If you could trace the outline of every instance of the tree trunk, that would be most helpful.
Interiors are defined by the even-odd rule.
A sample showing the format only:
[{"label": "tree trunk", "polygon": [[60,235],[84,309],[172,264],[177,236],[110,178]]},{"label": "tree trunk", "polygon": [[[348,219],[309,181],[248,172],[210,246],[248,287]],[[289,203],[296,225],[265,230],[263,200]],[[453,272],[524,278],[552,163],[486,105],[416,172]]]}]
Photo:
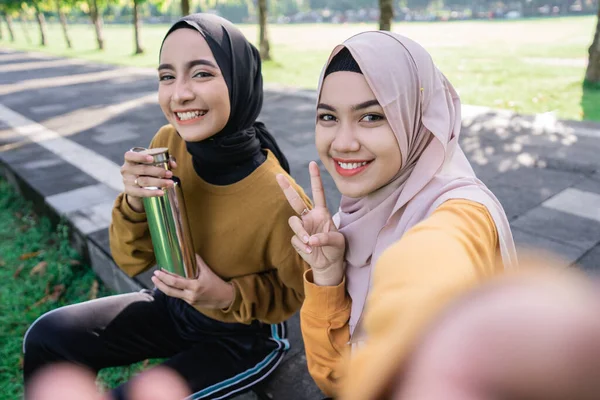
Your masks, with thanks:
[{"label": "tree trunk", "polygon": [[43,13],[36,7],[36,17],[39,25],[40,31],[40,45],[42,46],[46,46],[47,44],[47,29],[45,17]]},{"label": "tree trunk", "polygon": [[72,48],[72,45],[68,34],[66,17],[65,16],[61,9],[60,4],[60,0],[55,0],[55,5],[57,14],[58,14],[63,33],[67,47],[70,49]]},{"label": "tree trunk", "polygon": [[586,72],[585,81],[586,83],[596,85],[600,88],[600,3],[599,5],[597,19],[597,23],[593,42],[589,49],[589,60]]},{"label": "tree trunk", "polygon": [[12,18],[8,13],[4,13],[4,18],[6,22],[11,42],[15,42],[14,30]]},{"label": "tree trunk", "polygon": [[133,13],[134,36],[135,42],[135,54],[143,54],[144,50],[141,44],[140,29],[141,31],[141,23],[139,13],[139,8],[138,1],[134,0]]},{"label": "tree trunk", "polygon": [[380,13],[379,26],[379,30],[391,31],[391,25],[393,18],[394,14],[393,5],[393,0],[379,0]]},{"label": "tree trunk", "polygon": [[259,46],[260,56],[263,61],[271,60],[267,26],[267,0],[258,0],[258,4],[259,34]]},{"label": "tree trunk", "polygon": [[181,0],[181,8],[182,16],[186,16],[190,14],[190,5],[189,0]]},{"label": "tree trunk", "polygon": [[102,26],[103,24],[101,15],[98,9],[97,0],[91,0],[89,4],[90,8],[90,16],[95,28],[96,35],[98,47],[99,50],[104,50],[104,43]]},{"label": "tree trunk", "polygon": [[20,16],[21,25],[23,30],[24,35],[28,44],[31,44],[31,37],[30,37],[25,16],[21,13]]}]

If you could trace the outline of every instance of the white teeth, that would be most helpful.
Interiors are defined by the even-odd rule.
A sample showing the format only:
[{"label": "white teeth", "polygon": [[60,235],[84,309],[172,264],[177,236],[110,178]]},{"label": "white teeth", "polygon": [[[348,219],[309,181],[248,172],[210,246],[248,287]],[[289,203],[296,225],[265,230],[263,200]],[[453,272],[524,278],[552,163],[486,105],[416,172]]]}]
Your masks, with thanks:
[{"label": "white teeth", "polygon": [[339,164],[341,168],[350,170],[352,169],[356,169],[367,164],[369,162],[353,163],[348,163],[338,162],[338,166]]},{"label": "white teeth", "polygon": [[186,120],[199,117],[199,116],[203,116],[207,113],[204,111],[193,111],[191,112],[178,112],[176,113],[179,119],[183,121]]}]

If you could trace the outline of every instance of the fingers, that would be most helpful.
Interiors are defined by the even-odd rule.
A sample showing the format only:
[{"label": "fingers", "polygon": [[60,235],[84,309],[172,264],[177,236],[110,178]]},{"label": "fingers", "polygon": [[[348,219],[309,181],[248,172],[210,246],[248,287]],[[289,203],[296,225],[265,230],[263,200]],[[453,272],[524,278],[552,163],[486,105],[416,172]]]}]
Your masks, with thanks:
[{"label": "fingers", "polygon": [[282,174],[278,174],[276,177],[278,183],[290,205],[297,214],[304,215],[308,209],[308,208],[300,196],[290,183],[287,177]]},{"label": "fingers", "polygon": [[298,238],[299,238],[301,242],[306,244],[309,240],[309,236],[310,236],[305,229],[303,223],[300,218],[296,216],[293,216],[289,218],[288,222],[290,227]]},{"label": "fingers", "polygon": [[125,161],[130,163],[139,164],[149,163],[153,162],[153,157],[139,152],[129,151],[127,151],[124,157]]},{"label": "fingers", "polygon": [[[124,184],[124,192],[129,196],[139,198],[160,196],[164,195],[164,191],[160,189],[148,189],[144,187],[152,187],[163,188],[172,186],[172,181],[163,180],[153,181],[151,180],[155,178],[142,177],[138,177],[129,174],[124,176],[123,180]],[[171,183],[152,185],[148,183],[161,183],[163,182],[171,182]]]},{"label": "fingers", "polygon": [[121,173],[125,179],[126,176],[133,176],[135,177],[144,176],[167,179],[171,178],[174,174],[172,172],[163,168],[151,165],[147,165],[148,162],[152,162],[153,158],[150,156],[141,154],[136,152],[129,151],[126,152],[124,157],[125,161],[121,169]]},{"label": "fingers", "polygon": [[167,285],[160,280],[156,277],[152,275],[151,279],[155,286],[162,292],[168,296],[177,298],[185,300],[185,291],[178,289],[173,288]]},{"label": "fingers", "polygon": [[329,232],[327,233],[318,233],[313,235],[309,238],[308,245],[312,247],[320,247],[329,246],[339,248],[345,248],[345,240],[343,234],[339,232]]},{"label": "fingers", "polygon": [[125,152],[125,162],[121,168],[121,173],[123,177],[124,191],[129,196],[138,198],[162,196],[165,193],[159,189],[146,189],[147,187],[164,188],[173,186],[174,182],[170,179],[173,175],[172,172],[159,167],[144,164],[152,161],[152,157],[132,151]]},{"label": "fingers", "polygon": [[122,169],[122,174],[126,173],[137,176],[145,176],[166,179],[172,178],[173,172],[159,167],[150,165],[138,164],[125,163]]},{"label": "fingers", "polygon": [[196,259],[196,262],[199,268],[206,268],[208,267],[204,260],[203,259],[200,255],[196,253],[195,255]]},{"label": "fingers", "polygon": [[168,296],[182,299],[186,301],[186,293],[185,289],[187,281],[183,278],[181,278],[171,275],[169,275],[161,271],[155,271],[154,276],[150,277],[152,281],[158,289]]},{"label": "fingers", "polygon": [[176,277],[180,277],[182,276],[173,273],[164,269],[160,269],[160,271],[156,271],[160,273],[160,275],[164,274],[169,276]]},{"label": "fingers", "polygon": [[159,366],[146,371],[131,380],[128,389],[128,398],[135,400],[178,400],[183,399],[190,395],[190,391],[185,380],[173,370],[167,367]]},{"label": "fingers", "polygon": [[311,185],[313,200],[315,207],[321,207],[326,208],[326,199],[321,178],[319,168],[316,162],[311,161],[309,165],[309,169]]},{"label": "fingers", "polygon": [[176,169],[177,167],[177,163],[175,157],[171,156],[169,160],[169,165],[172,170]]},{"label": "fingers", "polygon": [[312,248],[309,246],[303,243],[302,242],[297,236],[293,236],[291,240],[291,243],[299,255],[303,256],[303,257],[312,253]]},{"label": "fingers", "polygon": [[171,187],[175,184],[172,180],[168,179],[162,179],[149,176],[139,176],[134,178],[132,184],[142,188],[154,187],[163,188]]},{"label": "fingers", "polygon": [[101,396],[98,391],[95,382],[95,375],[87,369],[74,365],[58,363],[41,369],[35,374],[26,387],[27,395],[27,399],[46,400],[76,400],[81,399],[100,400]]},{"label": "fingers", "polygon": [[190,283],[188,279],[161,270],[162,271],[155,271],[154,276],[162,282],[170,287],[177,289],[182,290],[190,289]]}]

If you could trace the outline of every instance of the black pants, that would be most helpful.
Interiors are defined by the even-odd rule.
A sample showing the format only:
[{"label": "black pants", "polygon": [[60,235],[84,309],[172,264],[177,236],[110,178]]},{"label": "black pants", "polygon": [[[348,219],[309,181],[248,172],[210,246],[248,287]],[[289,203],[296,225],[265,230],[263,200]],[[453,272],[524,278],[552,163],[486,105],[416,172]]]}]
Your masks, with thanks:
[{"label": "black pants", "polygon": [[[278,365],[289,346],[286,336],[285,323],[270,325],[256,321],[249,325],[216,321],[205,316],[183,301],[169,297],[156,289],[114,296],[63,307],[44,314],[31,325],[24,338],[24,376],[25,384],[38,369],[52,362],[65,361],[83,365],[97,372],[103,368],[127,365],[150,358],[169,358],[162,364],[176,370],[187,382],[194,394],[188,399],[224,399],[247,390],[270,374]],[[118,399],[127,399],[127,383],[113,390]]]}]

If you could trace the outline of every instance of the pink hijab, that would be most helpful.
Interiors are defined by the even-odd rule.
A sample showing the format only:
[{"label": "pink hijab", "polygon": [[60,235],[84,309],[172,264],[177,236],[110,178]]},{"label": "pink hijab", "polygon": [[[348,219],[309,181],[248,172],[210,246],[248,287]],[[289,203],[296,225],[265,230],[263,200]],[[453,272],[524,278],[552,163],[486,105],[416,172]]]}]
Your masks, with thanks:
[{"label": "pink hijab", "polygon": [[353,343],[357,344],[365,339],[360,323],[365,303],[370,291],[372,269],[382,252],[412,227],[430,215],[436,208],[449,199],[468,199],[484,205],[491,214],[498,232],[500,250],[505,267],[517,266],[516,252],[509,224],[501,204],[475,174],[458,143],[461,126],[461,103],[458,95],[448,80],[436,67],[427,51],[415,42],[398,34],[382,31],[371,31],[355,35],[334,49],[321,75],[319,90],[320,94],[326,67],[343,47],[347,48],[359,66],[376,98],[383,108],[387,119],[397,138],[401,153],[402,167],[395,177],[385,186],[366,196],[358,199],[342,196],[339,212],[333,217],[347,241],[346,260],[347,289],[352,301],[350,328]]}]

